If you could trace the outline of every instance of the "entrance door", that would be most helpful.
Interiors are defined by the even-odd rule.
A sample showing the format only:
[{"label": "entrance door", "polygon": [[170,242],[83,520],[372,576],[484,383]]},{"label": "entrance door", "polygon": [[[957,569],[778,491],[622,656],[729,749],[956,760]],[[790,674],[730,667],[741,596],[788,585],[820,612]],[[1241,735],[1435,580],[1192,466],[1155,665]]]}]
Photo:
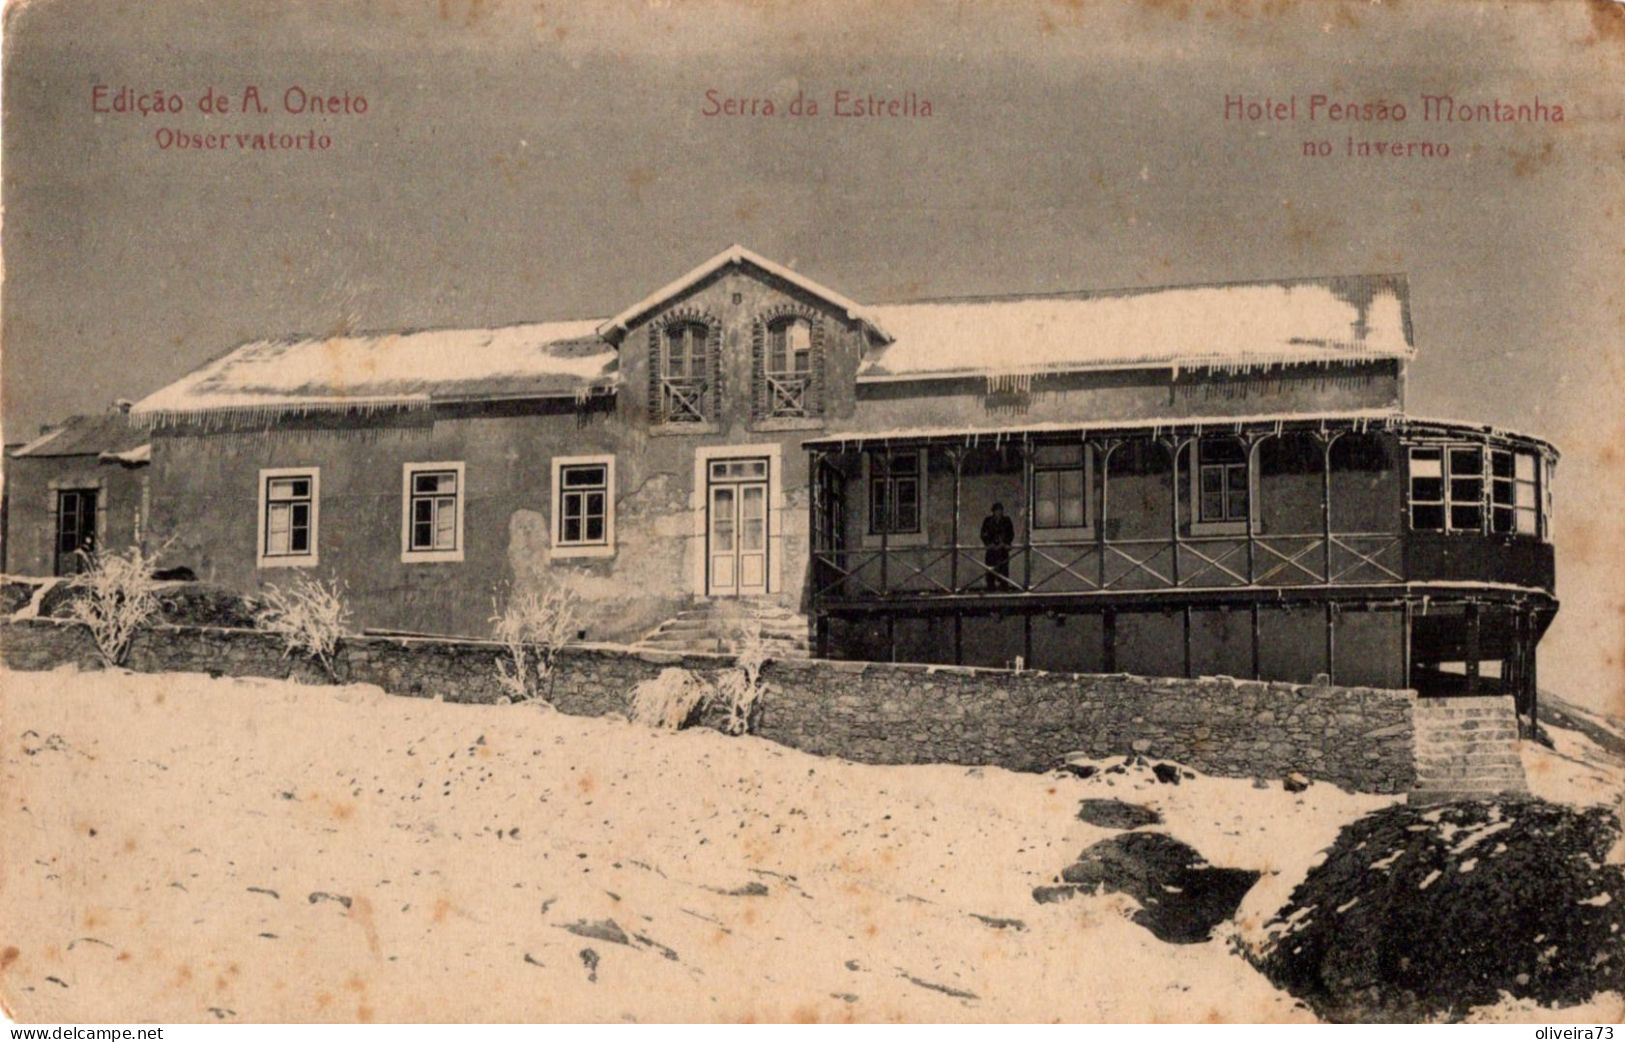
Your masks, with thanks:
[{"label": "entrance door", "polygon": [[60,490],[57,497],[57,510],[54,573],[58,576],[77,574],[85,568],[85,561],[79,552],[92,553],[95,548],[97,494],[96,490]]},{"label": "entrance door", "polygon": [[711,460],[708,469],[708,546],[707,593],[712,596],[751,596],[767,594],[768,556],[768,463],[766,459]]}]

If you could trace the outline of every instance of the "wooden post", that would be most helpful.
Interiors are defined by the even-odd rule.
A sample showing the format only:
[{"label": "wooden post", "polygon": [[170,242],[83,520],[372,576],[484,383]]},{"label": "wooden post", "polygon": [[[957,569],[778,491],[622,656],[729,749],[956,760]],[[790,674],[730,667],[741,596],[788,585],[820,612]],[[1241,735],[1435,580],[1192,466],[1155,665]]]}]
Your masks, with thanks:
[{"label": "wooden post", "polygon": [[[1333,556],[1332,531],[1332,504],[1331,455],[1332,447],[1336,440],[1341,436],[1340,432],[1328,435],[1324,434],[1320,435],[1323,440],[1323,582],[1329,586],[1332,582]],[[1328,671],[1332,665],[1328,658]]]},{"label": "wooden post", "polygon": [[[954,595],[961,592],[959,580],[961,534],[960,529],[960,517],[962,502],[962,471],[965,454],[965,449],[956,447],[948,450],[948,455],[953,468],[953,489],[951,531],[950,590]],[[956,613],[956,648],[958,640],[958,617]],[[958,664],[958,654],[956,649],[956,662]]]},{"label": "wooden post", "polygon": [[1025,593],[1031,591],[1032,555],[1032,495],[1034,447],[1024,438],[1021,446],[1022,466],[1022,516],[1023,574],[1021,590]]},{"label": "wooden post", "polygon": [[1116,440],[1102,442],[1102,451],[1099,463],[1099,515],[1096,520],[1097,563],[1098,569],[1098,588],[1103,591],[1106,587],[1106,536],[1108,516],[1108,497],[1109,483],[1108,479],[1109,461],[1112,454],[1122,443]]},{"label": "wooden post", "polygon": [[963,637],[962,624],[963,612],[956,607],[953,614],[954,628],[954,665],[963,665]]},{"label": "wooden post", "polygon": [[1466,686],[1468,694],[1476,694],[1479,689],[1481,630],[1480,607],[1478,601],[1470,601],[1466,607]]},{"label": "wooden post", "polygon": [[1116,611],[1109,608],[1103,612],[1102,619],[1103,649],[1103,673],[1117,673],[1116,636]]},{"label": "wooden post", "polygon": [[[889,444],[884,450],[880,458],[882,462],[882,481],[884,510],[880,519],[881,554],[880,584],[882,597],[889,595],[889,531],[896,513],[896,505],[893,501],[894,491],[890,480],[893,455]],[[864,490],[869,497],[870,509],[874,508],[873,488]]]},{"label": "wooden post", "polygon": [[1183,673],[1186,678],[1193,678],[1192,631],[1192,609],[1187,605],[1182,609],[1183,633]]},{"label": "wooden post", "polygon": [[1252,679],[1257,680],[1262,679],[1261,662],[1261,631],[1260,608],[1255,600],[1251,605],[1250,616],[1251,634]]},{"label": "wooden post", "polygon": [[[1250,433],[1244,436],[1244,444],[1247,451],[1249,491],[1246,523],[1247,581],[1250,585],[1255,582],[1256,570],[1256,519],[1258,504],[1262,492],[1263,478],[1256,465],[1255,456],[1258,447],[1265,440]],[[1258,616],[1256,602],[1253,608],[1253,617],[1255,636],[1255,652],[1254,656],[1255,680],[1257,673],[1257,646],[1256,636]]]},{"label": "wooden post", "polygon": [[1403,676],[1402,687],[1406,689],[1414,689],[1413,670],[1413,603],[1408,599],[1403,602],[1402,611],[1402,662]]},{"label": "wooden post", "polygon": [[[1171,568],[1172,584],[1176,589],[1180,584],[1180,540],[1179,519],[1180,505],[1179,456],[1184,444],[1178,438],[1158,439],[1170,448],[1171,456],[1171,489],[1172,493],[1171,538]],[[1188,626],[1186,644],[1188,645]]]},{"label": "wooden post", "polygon": [[1325,649],[1326,675],[1329,683],[1335,683],[1335,625],[1337,610],[1336,603],[1328,600],[1325,605],[1324,611],[1325,629]]},{"label": "wooden post", "polygon": [[1538,708],[1539,696],[1537,662],[1537,635],[1540,628],[1538,614],[1531,608],[1528,618],[1528,648],[1526,678],[1529,694],[1529,713],[1533,735],[1538,734]]}]

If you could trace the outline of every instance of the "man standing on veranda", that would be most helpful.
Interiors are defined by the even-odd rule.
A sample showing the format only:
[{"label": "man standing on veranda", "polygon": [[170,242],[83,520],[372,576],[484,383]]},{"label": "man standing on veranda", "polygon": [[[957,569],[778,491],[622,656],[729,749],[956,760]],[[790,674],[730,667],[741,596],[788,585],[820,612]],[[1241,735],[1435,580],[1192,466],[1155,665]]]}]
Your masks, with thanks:
[{"label": "man standing on veranda", "polygon": [[1004,512],[1002,503],[995,502],[981,526],[980,537],[985,548],[986,584],[989,590],[1010,589],[1011,585],[1009,578],[1010,555],[1015,533],[1011,519]]}]

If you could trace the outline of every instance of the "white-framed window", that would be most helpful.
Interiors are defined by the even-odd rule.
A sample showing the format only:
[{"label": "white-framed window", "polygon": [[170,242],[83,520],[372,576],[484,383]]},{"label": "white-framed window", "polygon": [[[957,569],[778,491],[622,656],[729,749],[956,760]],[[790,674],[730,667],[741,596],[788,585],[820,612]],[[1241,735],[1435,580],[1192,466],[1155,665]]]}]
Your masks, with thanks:
[{"label": "white-framed window", "polygon": [[401,560],[406,563],[454,562],[464,560],[465,463],[454,461],[408,463],[402,465],[402,531]]},{"label": "white-framed window", "polygon": [[889,466],[885,454],[876,452],[865,453],[863,460],[865,496],[864,544],[878,546],[883,539],[892,546],[923,545],[927,542],[926,520],[928,451],[923,448],[891,452]]},{"label": "white-framed window", "polygon": [[1485,519],[1485,450],[1478,445],[1433,445],[1411,447],[1409,454],[1409,498],[1411,525],[1414,530],[1483,532]]},{"label": "white-framed window", "polygon": [[1191,446],[1191,512],[1193,533],[1218,534],[1238,534],[1246,532],[1254,498],[1254,488],[1250,447],[1240,439],[1227,437],[1198,438]]},{"label": "white-framed window", "polygon": [[556,558],[612,556],[614,552],[615,460],[611,455],[555,457],[552,462],[552,556]]},{"label": "white-framed window", "polygon": [[1089,533],[1092,525],[1089,497],[1092,484],[1092,453],[1082,444],[1066,445],[1042,445],[1035,448],[1033,455],[1031,516],[1034,540],[1039,541]]},{"label": "white-framed window", "polygon": [[281,567],[309,567],[319,563],[320,470],[315,467],[261,468],[258,481],[257,565],[262,568]]},{"label": "white-framed window", "polygon": [[1498,534],[1539,535],[1539,493],[1538,474],[1539,460],[1535,453],[1494,448],[1490,453],[1491,511],[1491,531]]}]

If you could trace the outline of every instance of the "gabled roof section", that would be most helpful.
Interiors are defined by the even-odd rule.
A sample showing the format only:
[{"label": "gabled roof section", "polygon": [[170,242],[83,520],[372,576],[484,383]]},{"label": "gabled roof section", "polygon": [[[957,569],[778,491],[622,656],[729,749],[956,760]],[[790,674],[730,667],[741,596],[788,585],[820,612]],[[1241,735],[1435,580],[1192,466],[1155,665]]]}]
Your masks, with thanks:
[{"label": "gabled roof section", "polygon": [[943,300],[873,306],[870,311],[894,333],[894,342],[869,350],[858,372],[859,382],[953,378],[1132,368],[1245,368],[1285,364],[1412,358],[1408,287],[1404,275],[1364,275],[1040,295]]},{"label": "gabled roof section", "polygon": [[148,432],[130,423],[130,417],[121,412],[93,415],[77,415],[15,450],[11,455],[22,458],[42,458],[93,455],[99,456],[122,457],[144,447],[148,441]]},{"label": "gabled roof section", "polygon": [[137,402],[131,412],[139,418],[164,420],[227,412],[273,415],[319,411],[346,411],[489,399],[584,397],[613,390],[618,382],[618,357],[613,347],[595,334],[599,319],[466,329],[448,329],[251,341]]},{"label": "gabled roof section", "polygon": [[603,323],[597,328],[598,334],[617,342],[636,321],[730,265],[750,265],[807,293],[824,301],[845,314],[848,319],[861,324],[873,335],[882,341],[891,341],[891,337],[874,318],[872,311],[839,293],[762,256],[738,244],[734,244]]}]

